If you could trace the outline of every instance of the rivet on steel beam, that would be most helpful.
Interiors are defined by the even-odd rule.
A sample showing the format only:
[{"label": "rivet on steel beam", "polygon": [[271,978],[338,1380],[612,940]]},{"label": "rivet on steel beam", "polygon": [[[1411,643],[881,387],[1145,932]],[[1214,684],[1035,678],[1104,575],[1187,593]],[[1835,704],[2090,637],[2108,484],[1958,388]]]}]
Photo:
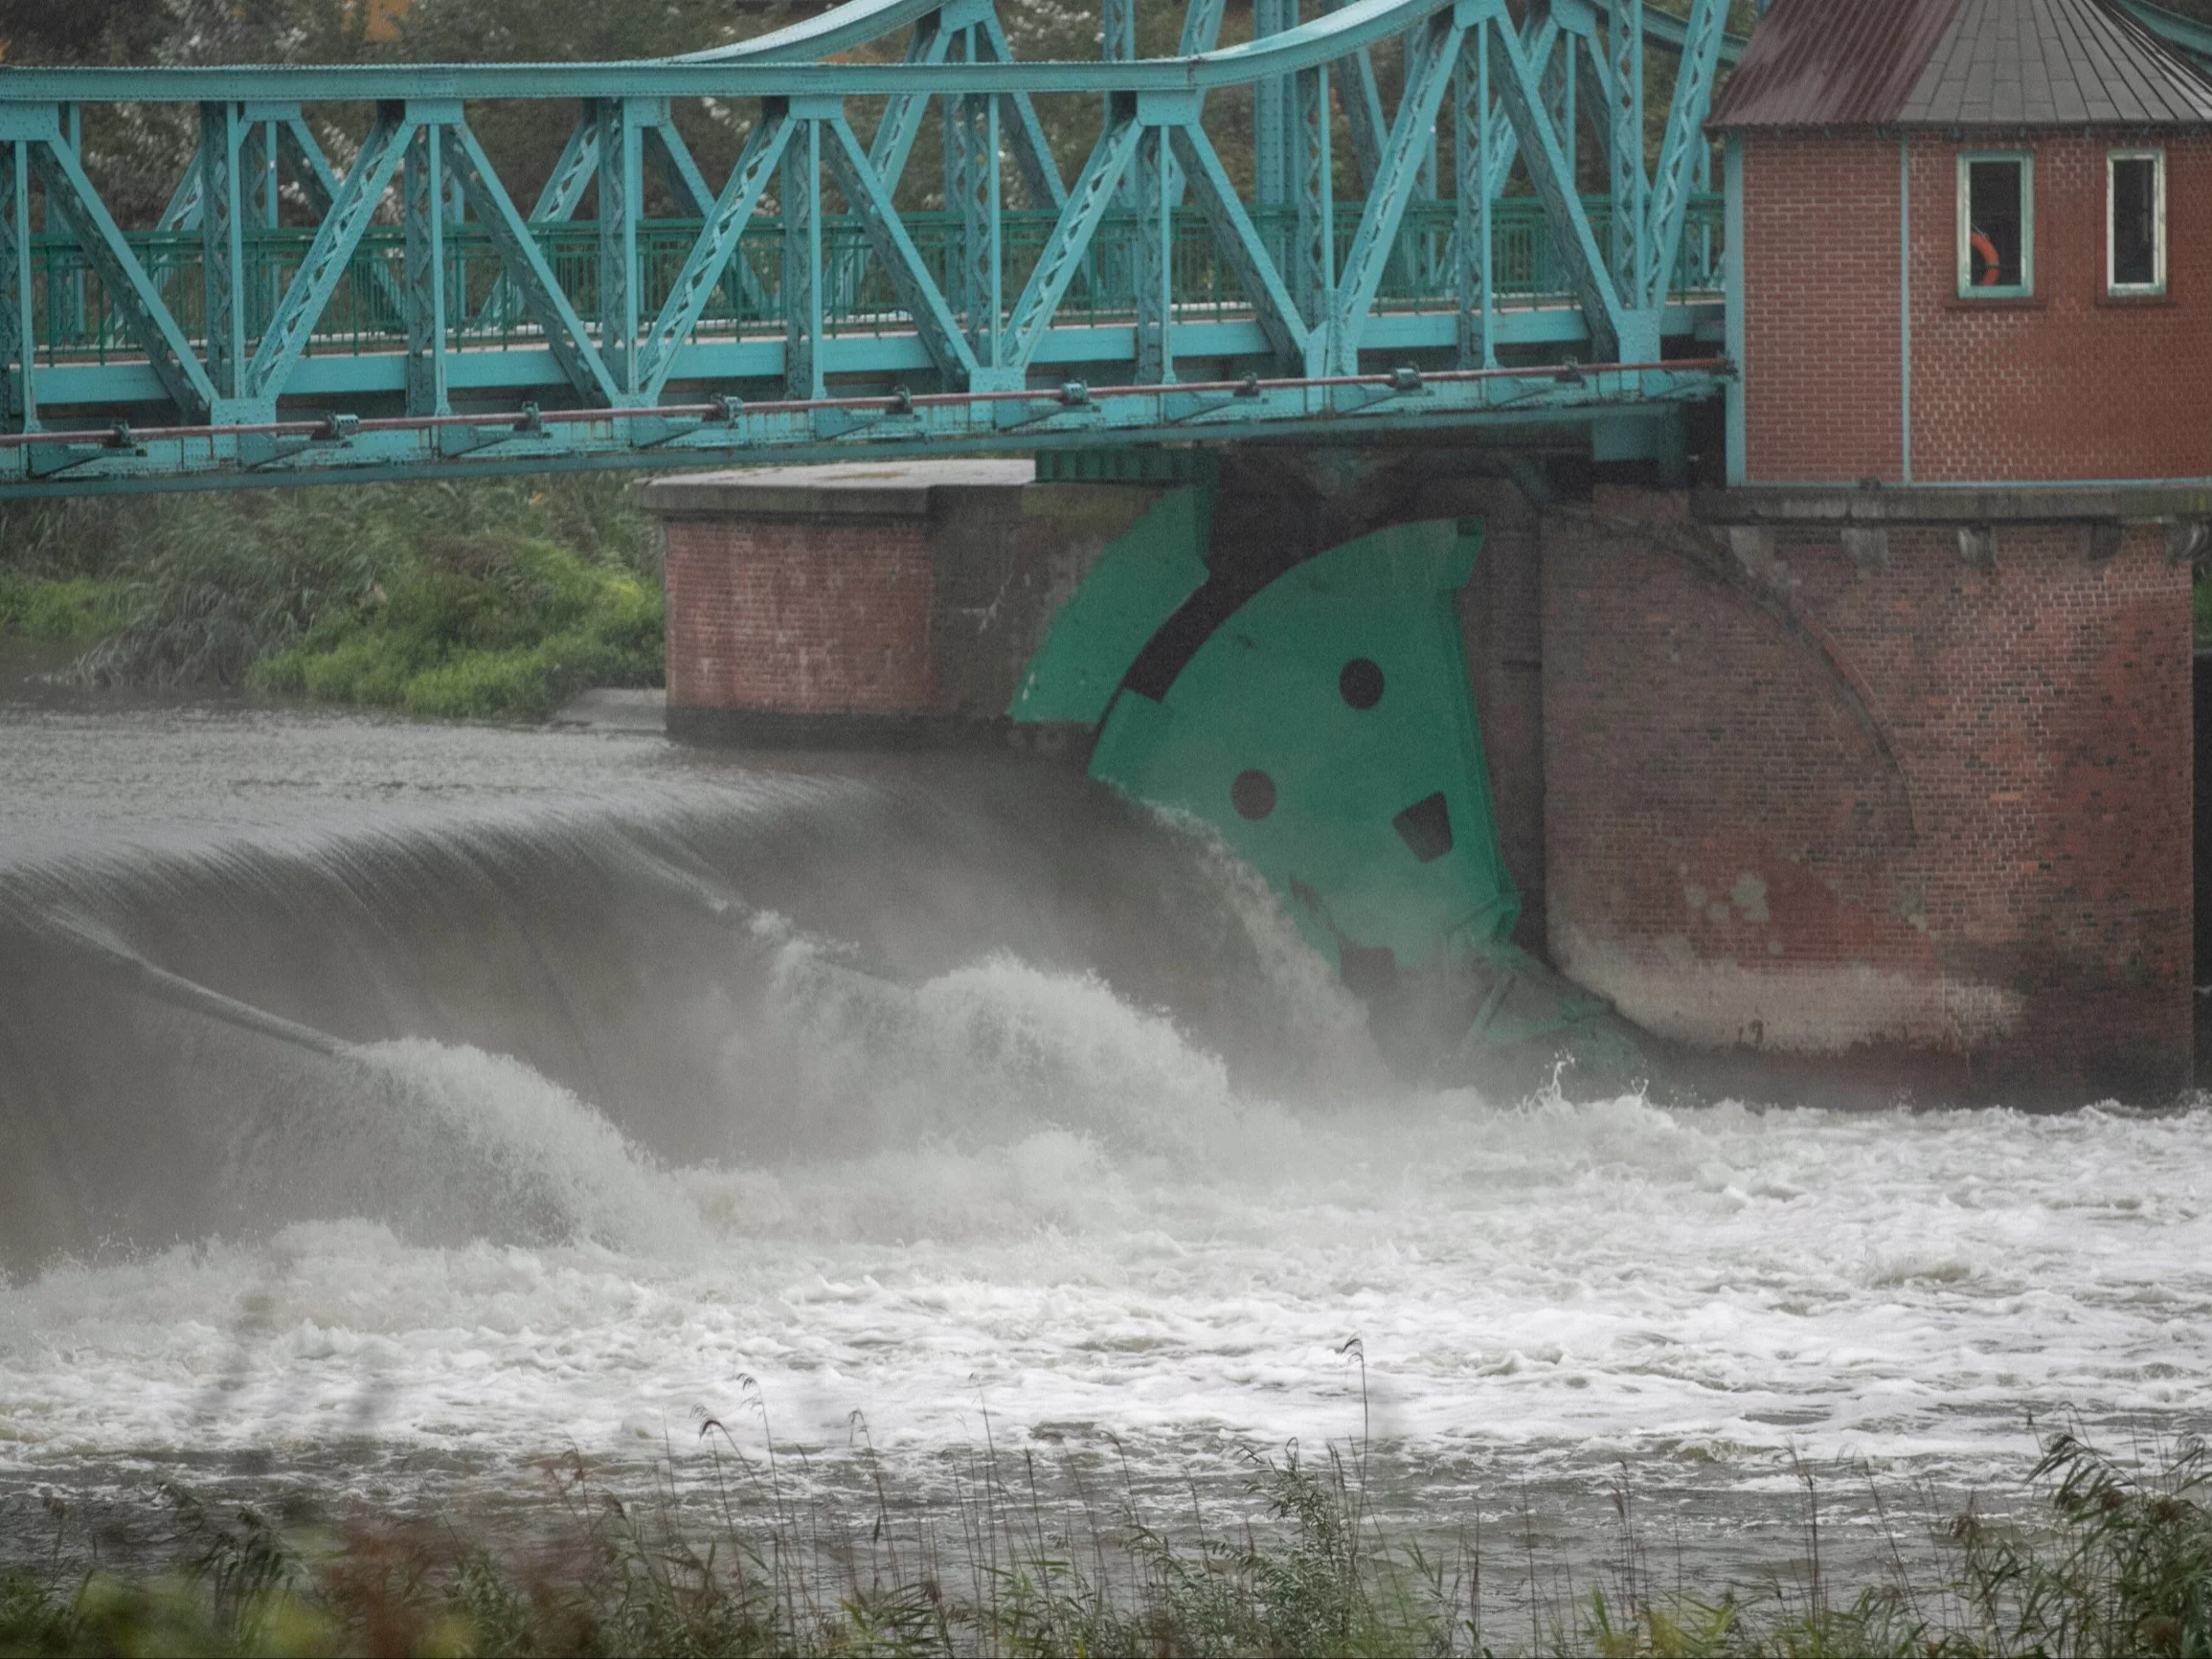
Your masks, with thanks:
[{"label": "rivet on steel beam", "polygon": [[1957,548],[1962,562],[1976,570],[1986,572],[1996,570],[1996,534],[1993,527],[1988,525],[1973,525],[1960,527],[1957,533]]}]

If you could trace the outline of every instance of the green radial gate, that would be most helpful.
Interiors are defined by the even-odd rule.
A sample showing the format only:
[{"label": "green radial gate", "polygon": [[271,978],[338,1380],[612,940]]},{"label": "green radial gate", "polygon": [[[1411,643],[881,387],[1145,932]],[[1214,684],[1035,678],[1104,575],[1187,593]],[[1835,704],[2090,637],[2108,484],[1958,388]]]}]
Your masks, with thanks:
[{"label": "green radial gate", "polygon": [[1091,773],[1141,799],[1207,821],[1278,891],[1297,923],[1426,1070],[1449,1064],[1456,1051],[1518,1043],[1588,1022],[1604,1004],[1562,982],[1508,942],[1521,904],[1502,861],[1456,602],[1482,549],[1480,519],[1440,520],[1381,528],[1293,565],[1250,594],[1233,593],[1206,564],[1212,492],[1199,483],[1172,491],[1104,556],[1055,619],[1012,703],[1014,720],[1092,725]]}]

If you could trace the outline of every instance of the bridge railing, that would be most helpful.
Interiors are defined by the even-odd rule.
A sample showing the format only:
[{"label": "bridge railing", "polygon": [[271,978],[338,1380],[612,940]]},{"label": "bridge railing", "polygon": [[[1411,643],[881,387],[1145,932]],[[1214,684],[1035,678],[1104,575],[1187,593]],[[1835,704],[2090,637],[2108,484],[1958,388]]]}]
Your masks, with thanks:
[{"label": "bridge railing", "polygon": [[[90,259],[73,238],[47,235],[34,237],[35,338],[40,364],[108,363],[141,354]],[[365,234],[304,349],[308,355],[400,349],[409,338],[401,294],[406,250],[400,227],[376,227]],[[494,304],[504,268],[489,235],[479,226],[449,226],[444,238],[449,348],[460,350],[515,347],[543,335],[517,308]],[[780,217],[763,214],[746,227],[731,268],[719,279],[692,331],[693,340],[779,336],[787,324],[779,281],[783,230]],[[1569,303],[1575,294],[1571,272],[1538,200],[1508,196],[1491,213],[1493,291],[1499,307]],[[1444,280],[1456,256],[1454,206],[1434,201],[1410,204],[1373,304],[1398,314],[1450,311],[1456,301]],[[914,323],[883,268],[867,261],[868,233],[858,218],[838,214],[824,223],[825,266],[846,279],[826,299],[824,321],[831,335],[911,333]],[[1254,304],[1200,212],[1174,213],[1171,296],[1177,321],[1246,319]],[[1062,326],[1127,325],[1136,310],[1127,283],[1140,230],[1135,213],[1107,214],[1059,311]],[[203,241],[199,232],[128,232],[125,238],[193,344],[205,347]],[[248,346],[257,346],[314,241],[308,227],[247,232],[239,289]],[[1692,197],[1667,292],[1676,301],[1716,295],[1721,287],[1723,201],[1710,193]],[[594,220],[533,223],[530,232],[562,286],[588,317],[598,309],[599,231]],[[665,303],[702,228],[698,220],[655,220],[640,227],[639,257],[643,301],[654,309]],[[958,214],[930,213],[903,215],[925,264],[948,286],[964,230]],[[1058,215],[1031,210],[1004,215],[1007,277],[1026,282],[1051,235]],[[1296,210],[1257,207],[1251,216],[1263,238],[1282,243],[1296,232]],[[1362,221],[1358,208],[1340,205],[1334,213],[1337,258],[1348,255]],[[1610,235],[1610,203],[1593,195],[1583,204],[1595,233]]]}]

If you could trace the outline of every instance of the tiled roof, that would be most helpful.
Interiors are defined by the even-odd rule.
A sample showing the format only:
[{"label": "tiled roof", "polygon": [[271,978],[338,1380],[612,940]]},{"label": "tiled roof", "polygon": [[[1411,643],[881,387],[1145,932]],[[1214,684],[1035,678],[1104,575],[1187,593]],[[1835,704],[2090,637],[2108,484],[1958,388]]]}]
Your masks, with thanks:
[{"label": "tiled roof", "polygon": [[2147,31],[2094,0],[1959,0],[1956,14],[1894,118],[1899,123],[1953,125],[2194,124],[2212,123],[2212,88]]},{"label": "tiled roof", "polygon": [[1806,127],[1858,125],[2019,126],[2212,124],[2212,86],[2152,34],[2099,0],[1776,0],[1715,103],[1709,124],[1718,127]]},{"label": "tiled roof", "polygon": [[1776,0],[1755,28],[1745,53],[1715,100],[1708,124],[1715,126],[1806,126],[1877,124],[1889,121],[1911,89],[1960,5],[1960,0]]}]

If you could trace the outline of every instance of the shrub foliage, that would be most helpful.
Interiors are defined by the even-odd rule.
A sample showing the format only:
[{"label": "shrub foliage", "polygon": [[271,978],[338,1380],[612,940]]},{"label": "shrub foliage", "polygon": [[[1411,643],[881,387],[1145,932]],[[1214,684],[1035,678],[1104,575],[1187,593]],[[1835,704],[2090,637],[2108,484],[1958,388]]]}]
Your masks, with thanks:
[{"label": "shrub foliage", "polygon": [[617,481],[584,478],[368,486],[165,499],[35,504],[0,511],[0,629],[80,645],[77,674],[87,682],[168,688],[251,689],[436,716],[504,719],[536,718],[588,684],[658,684],[662,669],[662,609],[648,527]]}]

